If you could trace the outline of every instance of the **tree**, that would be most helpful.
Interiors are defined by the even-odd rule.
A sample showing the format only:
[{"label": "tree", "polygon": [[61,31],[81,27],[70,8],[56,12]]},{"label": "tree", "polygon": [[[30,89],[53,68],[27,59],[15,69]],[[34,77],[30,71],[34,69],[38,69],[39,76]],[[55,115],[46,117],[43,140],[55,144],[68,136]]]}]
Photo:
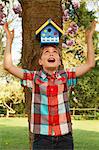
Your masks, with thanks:
[{"label": "tree", "polygon": [[[21,62],[22,60],[22,67],[31,70],[35,68],[35,66],[38,70],[39,68],[38,62],[39,56],[40,45],[38,40],[36,40],[35,35],[35,31],[46,21],[50,18],[61,27],[62,27],[62,15],[61,4],[61,0],[34,0],[36,1],[30,0],[19,0],[20,4],[21,2],[22,10],[22,23],[23,35],[22,33],[23,40],[22,57]],[[27,110],[29,125],[29,130],[30,128],[31,108],[31,91],[30,91],[27,89],[25,89],[25,95]],[[33,135],[34,134],[30,133],[30,140],[31,144],[30,149],[32,149]],[[5,3],[5,5],[10,3],[10,1],[8,0],[3,0],[1,1]],[[61,43],[60,41],[60,45],[61,47]],[[15,11],[17,12],[16,8]],[[2,18],[1,19],[2,21]]]},{"label": "tree", "polygon": [[[30,70],[34,69],[36,67],[38,70],[39,68],[38,62],[39,56],[39,52],[40,46],[38,40],[36,40],[35,35],[35,31],[45,22],[50,18],[56,22],[61,28],[62,24],[62,16],[61,5],[61,1],[59,0],[34,0],[36,1],[30,0],[24,0],[21,2],[22,6],[22,15],[23,21],[22,19],[23,37],[23,41],[22,58],[22,62],[23,68],[26,68]],[[25,95],[27,107],[28,118],[29,124],[29,128],[30,130],[30,125],[31,111],[30,113],[31,107],[31,91],[25,89]],[[30,149],[32,149],[33,135],[30,131],[30,138],[31,144]],[[61,43],[60,44],[61,46]]]},{"label": "tree", "polygon": [[[87,108],[99,108],[99,89],[98,91],[99,83],[99,74],[98,70],[99,68],[98,66],[90,72],[85,75],[80,79],[79,80],[77,86],[75,88],[74,93],[73,91],[70,95],[71,105],[72,107]],[[74,100],[76,99],[76,104]]]},{"label": "tree", "polygon": [[[50,18],[56,22],[61,28],[62,26],[62,13],[61,4],[61,0],[34,0],[36,1],[30,0],[19,0],[22,6],[22,26],[23,30],[22,34],[23,40],[22,57],[22,60],[21,58],[23,68],[25,68],[31,70],[35,69],[36,66],[36,69],[39,69],[38,61],[39,57],[39,52],[40,46],[38,41],[35,37],[35,31],[46,21]],[[25,89],[25,96],[27,109],[29,125],[29,129],[30,129],[30,125],[31,109],[31,92],[29,89]],[[30,138],[31,144],[30,149],[32,149],[33,134],[30,131]],[[9,0],[2,0],[6,2]],[[61,45],[62,40],[60,43],[60,47]],[[67,1],[69,0],[65,0]]]},{"label": "tree", "polygon": [[22,92],[23,90],[21,87],[20,83],[18,82],[20,81],[15,79],[15,77],[12,81],[7,79],[5,84],[3,84],[5,83],[1,84],[0,89],[1,93],[0,91],[0,105],[7,109],[7,117],[9,116],[9,112],[11,113],[15,113],[15,110],[17,110],[17,112],[20,111],[14,108],[16,108],[15,105],[23,103],[25,103],[24,100],[24,93]]}]

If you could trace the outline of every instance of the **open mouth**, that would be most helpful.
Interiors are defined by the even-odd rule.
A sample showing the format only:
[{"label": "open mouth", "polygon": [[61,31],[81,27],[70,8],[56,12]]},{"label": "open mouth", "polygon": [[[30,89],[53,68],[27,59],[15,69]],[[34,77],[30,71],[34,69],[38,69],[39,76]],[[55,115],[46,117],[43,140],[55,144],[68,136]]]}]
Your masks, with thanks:
[{"label": "open mouth", "polygon": [[55,59],[53,58],[49,58],[48,61],[50,63],[54,63],[55,61]]}]

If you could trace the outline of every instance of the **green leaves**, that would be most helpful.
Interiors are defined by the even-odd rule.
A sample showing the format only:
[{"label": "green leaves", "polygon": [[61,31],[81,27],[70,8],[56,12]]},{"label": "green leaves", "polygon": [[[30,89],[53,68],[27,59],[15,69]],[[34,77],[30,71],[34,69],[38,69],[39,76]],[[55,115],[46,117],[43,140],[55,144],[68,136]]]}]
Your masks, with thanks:
[{"label": "green leaves", "polygon": [[97,106],[98,109],[99,105],[99,90],[98,92],[99,84],[99,74],[97,69],[94,69],[94,70],[88,73],[83,77],[79,79],[78,78],[78,83],[76,87],[75,88],[75,95],[70,94],[72,95],[70,97],[73,101],[74,96],[75,96],[78,102],[78,104],[73,103],[75,104],[73,104],[71,101],[72,106],[84,108],[93,108]]},{"label": "green leaves", "polygon": [[74,21],[80,26],[83,26],[85,29],[90,27],[90,21],[91,23],[94,19],[95,21],[96,16],[95,18],[95,11],[88,11],[88,9],[86,7],[86,3],[85,2],[81,2],[80,8],[76,10],[75,10],[77,15],[76,16]]},{"label": "green leaves", "polygon": [[2,103],[7,102],[5,103],[10,102],[8,101],[15,103],[13,104],[22,103],[20,102],[24,101],[24,95],[22,91],[23,91],[21,86],[19,82],[20,81],[15,80],[6,84],[2,84],[0,87],[0,92],[1,90],[0,95],[0,102]]}]

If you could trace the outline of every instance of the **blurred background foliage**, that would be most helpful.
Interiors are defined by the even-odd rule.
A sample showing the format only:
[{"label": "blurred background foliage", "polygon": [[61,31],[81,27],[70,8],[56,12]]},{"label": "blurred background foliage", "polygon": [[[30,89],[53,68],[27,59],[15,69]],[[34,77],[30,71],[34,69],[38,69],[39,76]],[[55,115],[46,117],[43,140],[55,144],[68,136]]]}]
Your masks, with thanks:
[{"label": "blurred background foliage", "polygon": [[[84,3],[81,3],[81,6],[84,6],[76,10],[77,16],[74,18],[63,21],[63,29],[66,33],[63,38],[63,42],[62,55],[63,60],[64,68],[73,67],[80,65],[80,64],[85,62],[87,53],[87,47],[85,37],[85,29],[89,26],[89,22],[94,19],[94,13],[98,11],[98,9],[92,12],[92,10],[89,14],[86,8],[87,3],[83,0]],[[9,73],[3,69],[3,56],[5,44],[4,39],[4,31],[2,27],[0,27],[0,84],[0,114],[5,113],[6,115],[8,109],[9,113],[21,114],[25,114],[25,100],[23,92],[23,88],[20,85],[20,81],[11,75],[9,75]],[[94,108],[94,107],[99,109],[99,59],[99,31],[95,32],[93,40],[94,44],[96,67],[90,72],[85,75],[79,79],[78,78],[78,83],[76,87],[69,92],[69,95],[71,107],[88,108]],[[2,0],[5,4],[5,8],[7,5],[7,12],[10,13],[10,9],[9,5],[10,1],[8,0]],[[71,25],[75,30],[73,34],[69,33],[70,31],[72,30],[68,30]],[[68,1],[64,0],[62,2],[63,11],[68,8],[64,8],[64,3]],[[66,43],[68,39],[69,40],[72,40],[71,44],[70,42]],[[96,8],[96,0],[94,0],[95,6]],[[83,19],[82,20],[78,18],[76,17],[78,16]],[[15,1],[11,1],[12,5]],[[67,37],[67,32],[70,34]],[[19,9],[19,5],[18,7],[15,11]],[[19,18],[22,15],[20,14]],[[88,1],[89,0],[85,1],[88,2]],[[73,20],[73,19],[74,19],[74,23]]]}]

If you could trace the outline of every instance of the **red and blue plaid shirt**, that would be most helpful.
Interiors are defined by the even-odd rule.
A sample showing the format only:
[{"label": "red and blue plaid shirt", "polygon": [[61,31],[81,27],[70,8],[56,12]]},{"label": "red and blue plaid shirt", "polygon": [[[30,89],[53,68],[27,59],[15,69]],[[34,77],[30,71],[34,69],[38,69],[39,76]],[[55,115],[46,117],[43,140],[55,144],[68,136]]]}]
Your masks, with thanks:
[{"label": "red and blue plaid shirt", "polygon": [[30,88],[32,91],[32,95],[31,114],[31,123],[30,121],[31,127],[31,132],[33,132],[35,134],[51,135],[57,136],[66,134],[72,131],[71,120],[69,107],[68,100],[68,90],[70,86],[74,86],[76,83],[75,69],[73,68],[71,69],[66,71],[62,70],[58,70],[56,73],[51,76],[42,70],[43,71],[34,71],[24,70],[24,78],[22,81],[22,86],[24,86]]}]

